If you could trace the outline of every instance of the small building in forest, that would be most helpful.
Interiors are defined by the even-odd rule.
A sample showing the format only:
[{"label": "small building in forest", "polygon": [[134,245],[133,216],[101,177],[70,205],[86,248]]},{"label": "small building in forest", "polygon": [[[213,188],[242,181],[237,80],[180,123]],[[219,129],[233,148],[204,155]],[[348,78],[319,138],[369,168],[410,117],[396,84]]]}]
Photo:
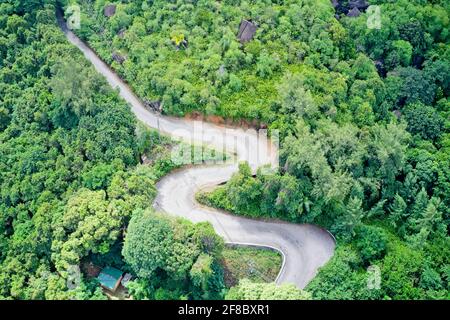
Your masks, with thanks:
[{"label": "small building in forest", "polygon": [[357,17],[369,7],[369,3],[365,0],[351,0],[347,1],[337,0],[331,0],[331,5],[335,8],[336,12],[336,18],[338,19],[340,18],[342,14],[346,15],[350,17]]},{"label": "small building in forest", "polygon": [[364,10],[368,8],[369,7],[369,3],[365,0],[350,0],[348,5],[350,9],[351,8],[358,8],[360,10]]},{"label": "small building in forest", "polygon": [[103,268],[97,278],[99,280],[100,284],[103,288],[108,290],[112,292],[115,292],[120,285],[123,277],[123,272],[113,267],[105,267],[104,270]]},{"label": "small building in forest", "polygon": [[118,63],[121,64],[126,60],[125,57],[120,54],[116,52],[113,52],[112,55],[112,59]]},{"label": "small building in forest", "polygon": [[253,39],[255,32],[256,34],[257,27],[255,24],[245,19],[241,21],[241,22],[238,34],[238,37],[241,43],[244,43],[249,41]]},{"label": "small building in forest", "polygon": [[356,7],[352,8],[348,13],[347,16],[350,17],[358,17],[361,13],[361,11]]},{"label": "small building in forest", "polygon": [[104,7],[104,15],[109,18],[110,17],[114,16],[114,15],[116,11],[116,5],[114,4],[110,4]]},{"label": "small building in forest", "polygon": [[146,108],[160,113],[163,109],[163,105],[161,101],[157,100],[151,101],[144,99],[143,101],[144,105]]}]

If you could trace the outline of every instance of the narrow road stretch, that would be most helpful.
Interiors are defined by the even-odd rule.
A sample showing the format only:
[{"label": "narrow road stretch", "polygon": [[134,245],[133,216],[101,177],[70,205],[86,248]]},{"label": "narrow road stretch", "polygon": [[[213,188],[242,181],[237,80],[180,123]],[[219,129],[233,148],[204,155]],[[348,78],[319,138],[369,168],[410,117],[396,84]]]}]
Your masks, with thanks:
[{"label": "narrow road stretch", "polygon": [[[157,183],[157,195],[154,206],[157,210],[176,216],[182,217],[194,222],[209,221],[219,235],[223,236],[226,242],[240,244],[248,244],[273,248],[281,252],[283,256],[283,265],[276,280],[277,283],[292,283],[303,289],[317,272],[318,268],[324,265],[334,253],[335,243],[331,235],[325,230],[309,224],[296,224],[255,220],[232,215],[222,211],[201,206],[195,200],[195,193],[202,189],[211,187],[227,181],[237,170],[237,165],[235,160],[234,163],[194,166],[174,171]],[[81,50],[99,73],[103,75],[111,86],[119,89],[121,97],[128,102],[137,118],[147,125],[173,137],[182,139],[191,143],[198,142],[213,148],[230,151],[236,155],[235,159],[248,161],[253,170],[264,164],[277,165],[277,147],[266,140],[263,144],[255,131],[224,127],[207,123],[158,115],[146,109],[140,99],[135,96],[130,88],[89,47],[67,28],[61,14],[57,13],[58,23],[69,41]]]}]

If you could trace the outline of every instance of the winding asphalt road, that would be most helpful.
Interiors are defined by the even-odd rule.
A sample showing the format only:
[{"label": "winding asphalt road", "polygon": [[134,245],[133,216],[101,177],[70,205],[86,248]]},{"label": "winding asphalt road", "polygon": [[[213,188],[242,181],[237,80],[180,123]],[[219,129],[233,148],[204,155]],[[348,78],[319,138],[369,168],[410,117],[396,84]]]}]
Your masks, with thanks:
[{"label": "winding asphalt road", "polygon": [[227,181],[237,169],[237,161],[247,160],[254,171],[260,165],[268,164],[275,168],[277,164],[277,147],[255,131],[220,126],[207,123],[158,115],[146,109],[140,99],[135,96],[130,88],[83,42],[67,28],[61,14],[57,13],[58,23],[69,41],[81,50],[99,73],[103,75],[111,86],[118,89],[122,98],[128,102],[137,118],[147,125],[173,137],[192,143],[200,143],[235,155],[230,163],[191,166],[172,172],[157,183],[158,192],[154,205],[157,210],[188,219],[194,222],[210,221],[217,233],[224,237],[226,242],[240,244],[248,244],[273,248],[281,252],[283,256],[283,265],[276,280],[277,283],[293,283],[303,289],[315,275],[319,268],[325,264],[334,253],[335,243],[332,236],[325,230],[309,224],[292,224],[283,222],[254,220],[232,215],[219,210],[203,207],[195,201],[195,193],[203,189],[212,187]]}]

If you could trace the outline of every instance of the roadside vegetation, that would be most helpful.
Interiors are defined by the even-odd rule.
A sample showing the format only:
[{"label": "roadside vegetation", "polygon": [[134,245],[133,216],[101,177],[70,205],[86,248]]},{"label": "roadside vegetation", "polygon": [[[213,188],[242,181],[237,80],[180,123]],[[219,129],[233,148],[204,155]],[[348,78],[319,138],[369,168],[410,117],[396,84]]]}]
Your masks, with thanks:
[{"label": "roadside vegetation", "polygon": [[[315,298],[408,299],[447,298],[449,289],[448,260],[449,241],[448,234],[450,200],[449,195],[449,84],[448,1],[368,1],[379,6],[381,13],[381,29],[367,28],[368,13],[362,11],[358,17],[347,17],[349,1],[339,1],[335,9],[329,1],[253,1],[230,1],[219,2],[205,1],[188,5],[177,1],[119,3],[114,18],[85,16],[86,26],[78,32],[135,87],[143,97],[164,101],[164,113],[180,115],[196,112],[234,118],[248,118],[267,123],[271,130],[279,129],[281,138],[281,171],[271,175],[259,173],[254,179],[247,165],[242,164],[239,172],[225,185],[208,195],[198,195],[199,201],[250,217],[278,218],[293,222],[320,224],[338,237],[338,253],[308,287]],[[243,18],[256,22],[258,29],[253,40],[241,45],[235,35]],[[381,289],[367,289],[370,265],[381,269]],[[100,13],[101,2],[86,4],[84,12]],[[177,47],[171,37],[176,34],[187,40],[187,47]],[[126,58],[122,64],[113,63],[111,56],[114,49]],[[338,270],[348,270],[338,282],[332,276]],[[208,93],[213,100],[198,98],[197,90]],[[153,50],[139,50],[139,46],[151,46]],[[164,82],[165,75],[178,81]],[[135,81],[144,77],[149,81]],[[398,273],[393,265],[399,265]]]},{"label": "roadside vegetation", "polygon": [[[134,275],[127,287],[133,299],[190,299],[223,298],[225,291],[221,261],[222,241],[209,224],[193,224],[187,221],[171,219],[158,214],[149,209],[156,194],[155,182],[170,171],[199,158],[198,151],[202,160],[224,159],[225,155],[203,148],[173,141],[137,122],[130,109],[74,47],[67,42],[55,21],[55,5],[50,1],[44,5],[38,2],[33,6],[27,3],[2,3],[0,21],[0,168],[1,201],[0,207],[0,299],[107,299],[96,278],[89,275],[82,267],[92,263],[99,267],[113,266]],[[161,258],[148,261],[153,255]],[[141,247],[154,241],[153,246]]]},{"label": "roadside vegetation", "polygon": [[[136,121],[129,108],[67,41],[55,22],[55,7],[36,1],[18,1],[0,3],[0,190],[0,299],[105,299],[98,286],[82,278],[79,287],[71,292],[67,287],[68,270],[73,266],[77,266],[82,258],[92,253],[99,254],[106,253],[119,238],[133,210],[147,205],[154,195],[154,171],[139,165],[139,138],[135,133]],[[133,183],[139,177],[139,184]]]}]

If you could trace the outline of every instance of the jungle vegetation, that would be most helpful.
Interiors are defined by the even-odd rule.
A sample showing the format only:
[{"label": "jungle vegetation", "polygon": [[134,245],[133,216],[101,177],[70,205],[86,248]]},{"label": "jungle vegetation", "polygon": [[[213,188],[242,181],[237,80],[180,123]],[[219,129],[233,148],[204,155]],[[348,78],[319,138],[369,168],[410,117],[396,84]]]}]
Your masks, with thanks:
[{"label": "jungle vegetation", "polygon": [[[303,292],[289,285],[281,287],[244,280],[230,290],[225,289],[220,263],[224,243],[209,225],[168,218],[149,209],[155,195],[154,182],[176,166],[165,154],[171,142],[140,126],[128,107],[66,39],[55,23],[55,0],[8,0],[0,2],[0,299],[106,299],[97,282],[77,270],[86,260],[102,265],[115,264],[135,276],[128,289],[136,299],[266,299],[449,299],[450,245],[448,233],[450,214],[450,85],[449,2],[444,0],[368,0],[381,9],[381,29],[368,28],[369,10],[356,17],[346,16],[349,1],[340,1],[335,9],[330,0],[197,0],[143,0],[129,1],[81,0],[81,29],[75,31],[132,86],[142,100],[163,102],[163,113],[180,116],[196,113],[265,124],[272,130],[279,130],[281,139],[280,168],[275,174],[253,176],[245,162],[229,182],[212,193],[199,195],[201,201],[239,214],[257,218],[276,218],[298,223],[313,223],[328,228],[338,239],[337,253]],[[236,36],[242,18],[258,25],[254,39],[242,45]],[[367,287],[370,266],[380,268],[381,287],[374,290]],[[105,5],[116,4],[114,16],[104,16]],[[82,277],[75,288],[69,282],[74,272]],[[144,153],[152,159],[150,166],[139,164]],[[65,8],[76,1],[61,1]]]}]

